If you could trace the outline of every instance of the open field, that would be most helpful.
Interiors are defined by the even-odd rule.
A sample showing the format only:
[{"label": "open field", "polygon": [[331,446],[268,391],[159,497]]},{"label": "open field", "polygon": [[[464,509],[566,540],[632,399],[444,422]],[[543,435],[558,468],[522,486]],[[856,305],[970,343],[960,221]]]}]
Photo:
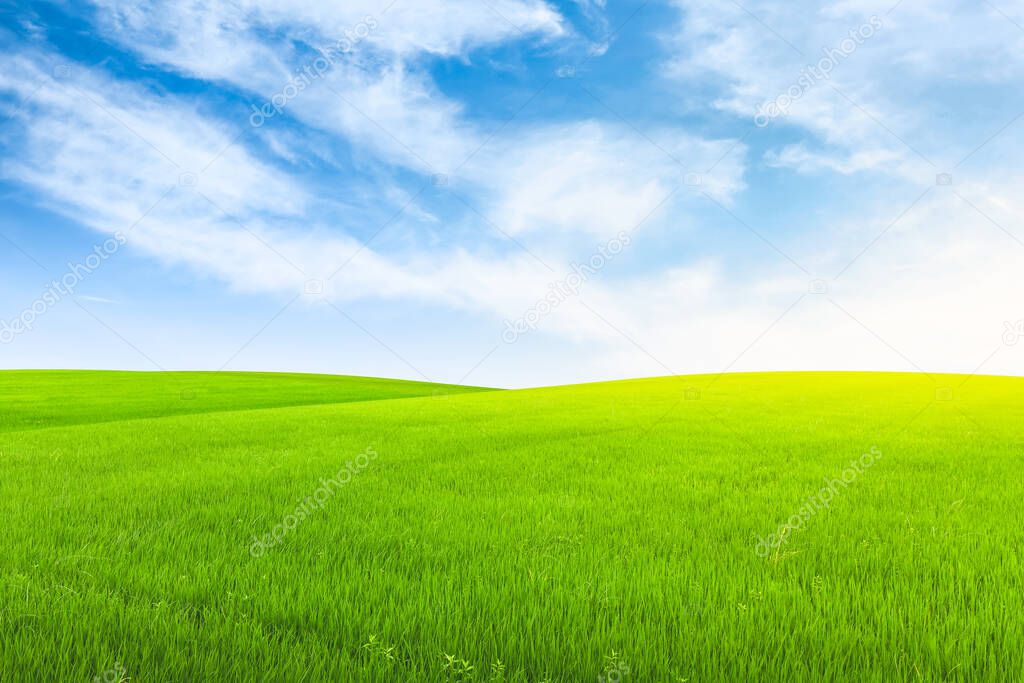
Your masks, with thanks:
[{"label": "open field", "polygon": [[0,398],[3,409],[0,413],[0,431],[82,424],[187,414],[402,398],[480,391],[476,388],[387,379],[304,374],[224,372],[160,372],[144,374],[112,371],[0,371]]},{"label": "open field", "polygon": [[0,372],[0,510],[4,524],[0,571],[0,674],[3,680],[268,681],[888,681],[1015,681],[1024,671],[1024,379],[913,374],[795,373],[679,377],[517,391],[473,391],[383,380],[280,375]]}]

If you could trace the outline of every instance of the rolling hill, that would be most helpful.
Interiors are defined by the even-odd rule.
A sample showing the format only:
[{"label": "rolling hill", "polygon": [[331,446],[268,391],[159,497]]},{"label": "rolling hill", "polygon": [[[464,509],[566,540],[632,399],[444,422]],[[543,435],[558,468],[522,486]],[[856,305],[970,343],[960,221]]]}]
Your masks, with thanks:
[{"label": "rolling hill", "polygon": [[0,372],[0,508],[5,528],[0,564],[0,674],[4,680],[531,681],[771,681],[1014,680],[1024,669],[1024,530],[1024,379],[978,376],[854,373],[780,373],[691,376],[505,391],[351,377],[218,373],[104,373]]}]

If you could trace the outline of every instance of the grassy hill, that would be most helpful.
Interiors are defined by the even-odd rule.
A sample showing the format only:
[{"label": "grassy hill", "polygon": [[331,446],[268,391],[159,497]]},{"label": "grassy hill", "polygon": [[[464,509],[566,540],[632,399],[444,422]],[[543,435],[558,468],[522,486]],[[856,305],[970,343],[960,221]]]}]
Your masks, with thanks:
[{"label": "grassy hill", "polygon": [[4,431],[188,414],[416,397],[482,391],[478,388],[389,379],[305,374],[226,372],[153,372],[149,373],[102,371],[0,371],[0,399],[4,402],[0,416],[0,431]]},{"label": "grassy hill", "polygon": [[0,563],[0,675],[5,680],[147,680],[400,681],[770,681],[1015,680],[1024,670],[1024,529],[1024,383],[1022,379],[919,374],[793,373],[679,377],[517,391],[480,391],[386,380],[281,375],[0,372],[0,509],[5,527]]}]

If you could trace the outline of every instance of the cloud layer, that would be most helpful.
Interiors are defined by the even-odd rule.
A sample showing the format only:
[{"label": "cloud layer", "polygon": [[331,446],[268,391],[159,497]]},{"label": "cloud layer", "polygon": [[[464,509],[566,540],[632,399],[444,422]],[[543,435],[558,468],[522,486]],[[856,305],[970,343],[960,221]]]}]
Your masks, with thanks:
[{"label": "cloud layer", "polygon": [[[563,380],[732,369],[909,369],[1019,372],[1013,348],[1001,343],[1005,325],[1019,319],[1024,238],[1013,153],[1022,138],[1002,111],[980,123],[955,101],[966,93],[997,92],[1019,79],[1024,62],[1011,6],[999,14],[949,1],[942,7],[848,1],[814,11],[768,0],[734,4],[679,0],[670,5],[677,24],[661,35],[643,87],[664,110],[641,122],[617,112],[629,102],[547,117],[526,108],[547,88],[554,71],[517,94],[511,118],[482,113],[486,102],[465,97],[438,69],[479,70],[479,63],[609,60],[554,4],[523,0],[488,3],[345,3],[344,8],[267,1],[208,4],[98,2],[88,16],[102,40],[133,55],[143,73],[169,74],[194,85],[183,88],[70,57],[51,41],[13,38],[0,63],[9,139],[0,168],[5,178],[33,191],[38,202],[100,233],[126,232],[133,252],[167,265],[181,266],[232,291],[284,301],[322,288],[332,302],[366,302],[394,312],[409,306],[461,312],[492,326],[499,350],[481,378],[496,384],[546,384],[523,351],[568,355]],[[515,350],[500,342],[505,324],[547,306]],[[589,29],[612,26],[604,3],[582,3]],[[624,233],[630,244],[611,257],[603,250]],[[994,30],[1006,38],[995,52],[982,50]],[[429,330],[437,340],[460,330]],[[253,126],[252,111],[271,113]]]}]

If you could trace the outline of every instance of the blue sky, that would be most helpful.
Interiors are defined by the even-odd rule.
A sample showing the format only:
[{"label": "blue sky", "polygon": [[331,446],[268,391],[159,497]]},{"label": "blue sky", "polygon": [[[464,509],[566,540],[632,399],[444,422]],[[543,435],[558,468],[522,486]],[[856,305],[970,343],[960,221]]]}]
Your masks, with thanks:
[{"label": "blue sky", "polygon": [[103,0],[93,3],[7,3],[0,8],[0,269],[0,366],[301,371],[376,375],[502,386],[527,386],[674,373],[798,369],[859,369],[1021,373],[1024,342],[1024,206],[1019,159],[1024,148],[1024,1],[783,2],[459,0],[177,3]]}]

